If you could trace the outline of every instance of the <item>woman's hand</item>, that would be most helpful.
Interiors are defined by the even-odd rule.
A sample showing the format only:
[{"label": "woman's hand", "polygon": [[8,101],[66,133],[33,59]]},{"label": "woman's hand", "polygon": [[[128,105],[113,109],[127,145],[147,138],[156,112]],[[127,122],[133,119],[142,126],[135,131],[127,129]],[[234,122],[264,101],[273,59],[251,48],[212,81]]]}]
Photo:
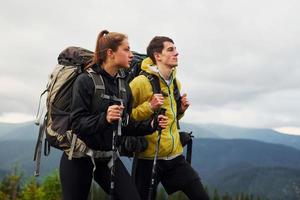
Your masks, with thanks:
[{"label": "woman's hand", "polygon": [[109,106],[107,110],[106,119],[109,123],[113,123],[113,122],[118,120],[122,118],[122,113],[124,109],[124,106],[122,105],[111,105],[113,106]]},{"label": "woman's hand", "polygon": [[158,124],[160,128],[161,126],[161,129],[165,129],[167,127],[168,123],[168,117],[164,115],[158,115]]},{"label": "woman's hand", "polygon": [[[157,119],[153,119],[151,122],[152,129],[155,125],[156,128],[157,126],[161,128],[161,129],[165,129],[167,127],[168,123],[168,117],[164,115],[158,115],[157,120],[158,121],[154,121]],[[157,124],[154,124],[155,123]]]}]

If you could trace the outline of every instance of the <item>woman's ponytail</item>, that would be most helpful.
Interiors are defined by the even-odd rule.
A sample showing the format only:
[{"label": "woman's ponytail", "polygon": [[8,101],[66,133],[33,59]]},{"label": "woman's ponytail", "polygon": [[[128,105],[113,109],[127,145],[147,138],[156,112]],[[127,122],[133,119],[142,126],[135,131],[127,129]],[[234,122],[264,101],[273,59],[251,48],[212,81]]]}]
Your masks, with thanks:
[{"label": "woman's ponytail", "polygon": [[89,65],[84,69],[87,69],[96,64],[98,64],[101,66],[106,59],[107,57],[107,50],[110,49],[115,52],[121,44],[123,40],[127,38],[127,36],[121,33],[111,32],[110,32],[107,30],[102,30],[98,35],[96,43],[96,46],[94,54],[93,59],[90,65]]}]

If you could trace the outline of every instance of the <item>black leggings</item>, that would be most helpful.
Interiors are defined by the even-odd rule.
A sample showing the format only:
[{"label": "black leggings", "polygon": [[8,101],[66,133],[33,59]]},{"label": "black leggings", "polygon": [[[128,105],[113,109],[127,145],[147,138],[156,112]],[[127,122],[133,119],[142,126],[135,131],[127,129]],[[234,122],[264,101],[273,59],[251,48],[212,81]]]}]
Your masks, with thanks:
[{"label": "black leggings", "polygon": [[[199,176],[189,163],[188,164],[182,155],[170,160],[158,160],[157,163],[155,183],[154,190],[152,195],[152,199],[155,199],[156,193],[157,185],[161,182],[164,188],[169,195],[175,192],[180,190],[184,192],[191,200],[209,200],[209,197],[204,189]],[[152,168],[153,164],[153,160],[148,160],[138,159],[136,162],[134,180],[139,192],[142,199],[148,199],[148,196],[151,179]]]},{"label": "black leggings", "polygon": [[[72,160],[68,160],[68,156],[64,153],[61,158],[60,167],[60,178],[62,189],[63,196],[63,200],[86,200],[88,196],[90,189],[92,178],[93,165],[90,157],[86,157],[80,158],[73,158]],[[133,183],[131,178],[125,167],[120,159],[117,159],[115,163],[115,199],[126,200],[128,199],[133,200],[140,200],[137,190]],[[107,165],[108,161],[98,160],[100,159],[95,159],[96,165],[96,169],[94,175],[94,179],[102,188],[106,193],[109,193],[110,187],[110,170]]]},{"label": "black leggings", "polygon": [[199,179],[197,180],[195,180],[190,183],[184,188],[182,190],[190,200],[209,200],[209,196],[208,195],[204,189],[202,184],[201,183]]}]

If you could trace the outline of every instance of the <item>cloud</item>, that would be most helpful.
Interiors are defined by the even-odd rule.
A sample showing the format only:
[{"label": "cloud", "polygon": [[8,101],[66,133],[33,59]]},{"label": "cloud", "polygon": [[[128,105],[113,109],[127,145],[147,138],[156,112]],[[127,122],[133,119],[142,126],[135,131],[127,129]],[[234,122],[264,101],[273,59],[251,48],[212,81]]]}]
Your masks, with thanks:
[{"label": "cloud", "polygon": [[300,135],[300,128],[294,127],[282,127],[278,128],[275,128],[276,131],[288,134],[296,135]]},{"label": "cloud", "polygon": [[17,113],[11,112],[9,113],[1,113],[0,117],[0,121],[2,122],[11,123],[20,123],[29,121],[33,121],[33,119],[34,119],[32,115],[30,115],[22,113]]},{"label": "cloud", "polygon": [[299,28],[300,18],[299,14],[300,2],[293,0],[284,1],[274,0],[271,5],[267,0],[242,1],[236,0],[228,1],[210,0],[192,1],[170,0],[145,2],[136,0],[120,1],[110,1],[94,0],[83,2],[78,0],[70,1],[63,1],[54,0],[45,2],[32,0],[27,1],[13,0],[2,3],[0,10],[0,23],[1,48],[0,68],[1,72],[0,81],[0,113],[18,112],[27,115],[33,116],[36,111],[39,95],[45,88],[48,76],[55,65],[59,52],[66,47],[72,45],[80,46],[93,50],[98,32],[103,29],[128,33],[131,49],[144,53],[147,44],[154,35],[167,35],[174,39],[176,45],[180,55],[180,64],[178,68],[178,76],[192,103],[191,110],[186,114],[185,119],[196,122],[226,123],[236,125],[267,127],[290,126],[300,127],[299,95],[300,79],[300,59],[298,55],[300,50]]}]

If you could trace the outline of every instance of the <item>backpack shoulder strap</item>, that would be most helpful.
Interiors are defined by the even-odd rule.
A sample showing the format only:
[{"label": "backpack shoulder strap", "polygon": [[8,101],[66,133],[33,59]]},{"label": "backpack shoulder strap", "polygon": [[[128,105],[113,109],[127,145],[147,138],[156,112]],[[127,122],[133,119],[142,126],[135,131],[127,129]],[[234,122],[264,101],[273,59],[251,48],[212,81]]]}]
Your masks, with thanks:
[{"label": "backpack shoulder strap", "polygon": [[158,77],[146,72],[147,71],[143,71],[143,69],[140,73],[140,75],[143,75],[147,77],[152,87],[153,93],[161,93],[161,89],[159,81],[159,78]]},{"label": "backpack shoulder strap", "polygon": [[105,85],[103,79],[101,75],[97,74],[96,73],[93,69],[89,68],[87,71],[88,75],[90,76],[93,81],[95,88],[95,95],[100,96],[104,96],[105,94]]},{"label": "backpack shoulder strap", "polygon": [[[144,71],[141,71],[140,74],[146,76],[148,79],[152,87],[153,93],[162,93],[158,77]],[[179,116],[181,107],[181,97],[177,81],[176,77],[173,82],[174,86],[174,96],[176,104],[177,110],[177,117]],[[180,129],[179,120],[177,120],[177,128]]]},{"label": "backpack shoulder strap", "polygon": [[[161,90],[159,81],[158,77],[144,71],[141,71],[140,74],[146,76],[148,79],[152,87],[153,93],[161,93]],[[173,82],[174,86],[174,95],[176,103],[177,109],[177,111],[179,111],[179,110],[181,106],[181,97],[177,81],[176,77]],[[177,112],[177,116],[179,113],[179,112]]]},{"label": "backpack shoulder strap", "polygon": [[177,114],[178,116],[181,106],[181,96],[178,85],[176,77],[173,82],[174,86],[174,97],[176,102],[177,110]]},{"label": "backpack shoulder strap", "polygon": [[93,107],[91,108],[95,108],[98,107],[99,103],[99,98],[115,101],[119,101],[117,102],[123,101],[123,103],[126,103],[127,99],[127,95],[125,85],[125,81],[123,78],[119,78],[118,80],[119,92],[118,97],[112,96],[105,94],[105,85],[102,77],[101,74],[97,74],[92,68],[89,68],[87,71],[90,77],[92,78],[95,88],[94,96],[92,104]]},{"label": "backpack shoulder strap", "polygon": [[99,97],[105,99],[110,99],[110,96],[105,94],[105,85],[103,79],[101,75],[96,73],[92,68],[89,68],[87,71],[88,75],[90,76],[93,81],[95,87],[93,100],[92,101],[92,108],[94,108],[98,107],[99,103],[98,98],[94,98],[97,97]]},{"label": "backpack shoulder strap", "polygon": [[173,83],[174,85],[174,96],[176,104],[177,110],[177,128],[180,129],[179,119],[178,118],[180,113],[181,105],[181,97],[177,81],[177,79],[175,78]]}]

